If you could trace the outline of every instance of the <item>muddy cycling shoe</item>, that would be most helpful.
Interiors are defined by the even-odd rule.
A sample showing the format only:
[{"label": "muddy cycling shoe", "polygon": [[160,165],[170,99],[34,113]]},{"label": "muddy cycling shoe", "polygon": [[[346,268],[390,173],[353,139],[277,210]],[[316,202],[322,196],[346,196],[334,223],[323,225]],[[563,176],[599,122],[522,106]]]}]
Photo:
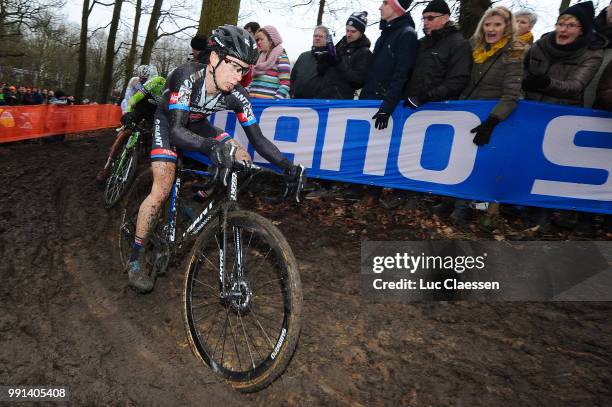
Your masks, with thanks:
[{"label": "muddy cycling shoe", "polygon": [[140,262],[137,260],[135,261],[128,262],[128,270],[129,286],[136,291],[143,294],[148,293],[152,291],[154,286],[154,281],[145,272],[141,270]]}]

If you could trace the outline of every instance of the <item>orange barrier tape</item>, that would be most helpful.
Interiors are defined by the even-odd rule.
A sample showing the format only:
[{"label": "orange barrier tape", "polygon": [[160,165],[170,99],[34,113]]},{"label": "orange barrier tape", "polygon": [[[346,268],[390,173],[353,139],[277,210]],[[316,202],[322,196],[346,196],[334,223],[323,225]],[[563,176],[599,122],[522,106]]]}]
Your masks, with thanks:
[{"label": "orange barrier tape", "polygon": [[23,106],[0,106],[0,143],[41,137],[45,136],[79,132],[120,126],[121,111],[120,106],[105,104],[103,105],[45,105]]}]

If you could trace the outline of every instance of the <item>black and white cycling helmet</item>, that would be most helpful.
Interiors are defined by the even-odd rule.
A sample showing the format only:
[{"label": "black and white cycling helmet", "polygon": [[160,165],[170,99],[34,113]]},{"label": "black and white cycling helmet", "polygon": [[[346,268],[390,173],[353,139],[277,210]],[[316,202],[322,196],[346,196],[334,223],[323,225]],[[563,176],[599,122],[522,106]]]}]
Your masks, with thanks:
[{"label": "black and white cycling helmet", "polygon": [[141,78],[145,78],[149,79],[159,75],[158,74],[157,70],[154,66],[150,65],[140,65],[136,70],[136,75]]},{"label": "black and white cycling helmet", "polygon": [[223,25],[213,30],[210,42],[212,50],[216,51],[220,51],[226,55],[232,56],[250,65],[256,64],[259,54],[255,41],[251,35],[245,29],[232,25]]}]

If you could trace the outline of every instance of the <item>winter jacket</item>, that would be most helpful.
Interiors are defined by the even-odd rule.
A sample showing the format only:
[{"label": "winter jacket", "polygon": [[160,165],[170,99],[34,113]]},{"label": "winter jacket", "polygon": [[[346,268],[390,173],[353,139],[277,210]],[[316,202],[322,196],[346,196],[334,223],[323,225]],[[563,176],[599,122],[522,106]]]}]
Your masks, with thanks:
[{"label": "winter jacket", "polygon": [[306,51],[299,56],[292,68],[290,77],[291,87],[291,97],[298,99],[308,99],[317,98],[320,90],[323,84],[323,78],[318,75],[317,66],[317,61],[313,51]]},{"label": "winter jacket", "polygon": [[469,80],[473,63],[471,46],[454,24],[449,23],[441,29],[432,31],[431,35],[427,35],[419,40],[419,48],[415,67],[405,92],[404,97],[415,96],[422,102],[458,99]]},{"label": "winter jacket", "polygon": [[374,99],[383,100],[380,110],[389,113],[393,112],[401,98],[405,84],[415,63],[418,49],[418,42],[412,17],[408,13],[389,22],[381,21],[381,37],[377,40],[368,70],[368,75],[359,99]]},{"label": "winter jacket", "polygon": [[584,45],[577,47],[579,43],[571,44],[571,47],[557,47],[554,42],[555,32],[545,34],[545,35],[532,46],[525,58],[525,75],[537,76],[546,75],[551,79],[550,85],[543,89],[535,91],[529,90],[525,92],[525,98],[530,100],[567,105],[583,106],[583,100],[585,89],[591,81],[602,63],[603,49],[608,42],[599,34],[593,34],[590,39],[584,39]]},{"label": "winter jacket", "polygon": [[612,111],[612,61],[610,61],[605,68],[601,76],[601,79],[598,85],[596,99],[594,107],[598,109],[602,109]]},{"label": "winter jacket", "polygon": [[608,40],[608,46],[604,49],[602,62],[599,69],[586,89],[584,95],[584,106],[589,108],[592,107],[595,101],[596,93],[597,89],[602,77],[602,73],[612,59],[612,25],[608,25],[607,20],[607,8],[604,8],[595,20],[595,30],[602,36]]},{"label": "winter jacket", "polygon": [[329,56],[318,59],[318,68],[319,74],[323,76],[323,82],[317,96],[318,98],[335,99],[353,99],[356,90],[362,88],[368,74],[368,64],[372,54],[369,48],[371,44],[370,40],[364,35],[353,43],[348,43],[345,37],[340,40],[336,46],[337,59],[330,62]]},{"label": "winter jacket", "polygon": [[523,58],[525,50],[525,44],[519,41],[509,42],[495,54],[490,57],[483,63],[474,63],[472,69],[471,76],[467,86],[461,94],[460,99],[500,99],[489,115],[503,121],[515,110],[518,100],[521,96],[521,86],[523,74]]}]

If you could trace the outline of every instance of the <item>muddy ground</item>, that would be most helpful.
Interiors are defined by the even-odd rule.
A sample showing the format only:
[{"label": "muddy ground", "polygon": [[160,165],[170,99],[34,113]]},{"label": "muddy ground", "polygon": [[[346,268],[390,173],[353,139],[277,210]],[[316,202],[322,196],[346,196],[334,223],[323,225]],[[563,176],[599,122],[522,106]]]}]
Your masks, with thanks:
[{"label": "muddy ground", "polygon": [[[567,405],[612,406],[612,303],[476,303],[374,304],[361,295],[358,275],[361,239],[494,238],[470,226],[458,230],[429,216],[422,205],[394,212],[341,201],[310,201],[298,208],[288,204],[275,207],[255,205],[261,213],[275,220],[288,238],[299,264],[304,292],[303,330],[297,352],[283,378],[258,394],[242,395],[231,389],[191,354],[182,321],[180,295],[182,271],[174,270],[158,281],[154,292],[143,297],[128,289],[113,247],[117,212],[103,209],[101,192],[93,181],[112,140],[111,131],[57,143],[14,143],[0,146],[0,385],[64,385],[71,391],[71,405],[216,406],[224,405],[299,406],[321,405],[356,406],[493,406],[516,405],[553,406]],[[496,232],[502,238],[523,233],[511,228]],[[574,238],[611,239],[601,231],[594,235]],[[572,238],[572,234],[560,233],[552,238]]]}]

